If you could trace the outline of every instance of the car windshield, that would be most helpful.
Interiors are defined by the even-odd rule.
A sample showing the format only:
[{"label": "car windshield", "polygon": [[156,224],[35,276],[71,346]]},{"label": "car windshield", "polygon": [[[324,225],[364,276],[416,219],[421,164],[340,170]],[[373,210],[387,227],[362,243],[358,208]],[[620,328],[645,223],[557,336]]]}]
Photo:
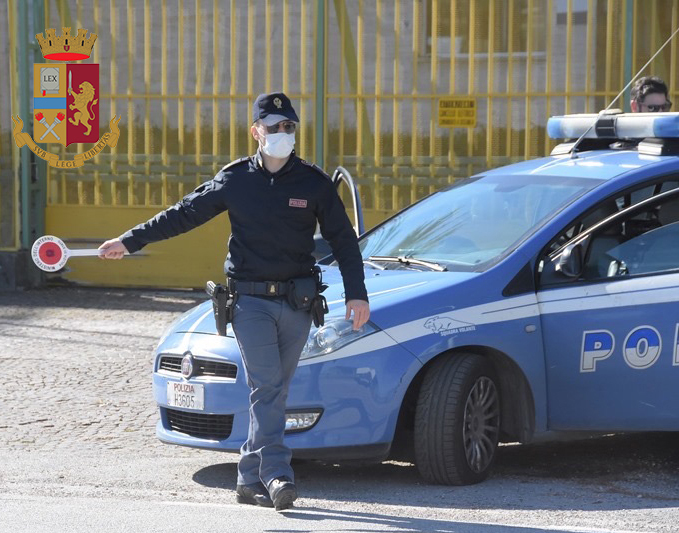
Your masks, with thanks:
[{"label": "car windshield", "polygon": [[[493,175],[465,180],[459,184],[434,194],[400,213],[360,239],[360,247],[364,261],[376,268],[427,268],[407,261],[408,258],[435,263],[450,271],[483,271],[509,253],[522,241],[566,205],[602,181],[595,179],[552,176]],[[384,258],[393,258],[388,263]]]}]

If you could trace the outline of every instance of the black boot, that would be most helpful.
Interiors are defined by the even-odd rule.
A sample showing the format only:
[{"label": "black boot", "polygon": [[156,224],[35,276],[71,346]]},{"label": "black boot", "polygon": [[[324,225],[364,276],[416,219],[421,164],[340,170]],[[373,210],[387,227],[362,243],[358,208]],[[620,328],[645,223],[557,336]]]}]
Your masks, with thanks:
[{"label": "black boot", "polygon": [[288,477],[280,477],[271,481],[268,488],[270,496],[276,511],[284,510],[293,507],[293,503],[297,498],[297,491],[294,483]]},{"label": "black boot", "polygon": [[237,502],[245,504],[256,505],[264,507],[273,507],[273,502],[262,482],[252,484],[244,485],[237,485],[236,493],[237,497]]}]

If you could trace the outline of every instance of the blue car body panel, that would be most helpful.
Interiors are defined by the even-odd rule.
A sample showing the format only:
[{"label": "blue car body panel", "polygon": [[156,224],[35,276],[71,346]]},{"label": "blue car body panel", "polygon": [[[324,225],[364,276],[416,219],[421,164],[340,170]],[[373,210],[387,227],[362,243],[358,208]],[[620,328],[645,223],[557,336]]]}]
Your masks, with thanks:
[{"label": "blue car body panel", "polygon": [[[323,410],[319,420],[311,429],[285,435],[287,444],[295,450],[349,449],[356,446],[386,445],[393,440],[406,392],[424,367],[437,356],[455,350],[502,354],[517,367],[527,384],[534,418],[530,425],[535,433],[564,430],[612,431],[619,430],[679,430],[679,389],[676,385],[679,373],[679,273],[525,291],[507,295],[508,286],[525,267],[533,268],[541,253],[558,232],[602,200],[645,181],[677,173],[679,158],[672,156],[650,156],[631,151],[603,150],[580,153],[577,158],[558,156],[523,162],[486,172],[485,176],[539,176],[548,184],[566,178],[594,179],[591,188],[552,214],[495,264],[482,271],[449,272],[366,269],[366,282],[371,304],[371,321],[377,331],[326,355],[301,360],[288,397],[288,410]],[[209,300],[178,318],[157,346],[153,390],[162,415],[157,427],[158,437],[164,442],[236,452],[248,435],[248,390],[237,341],[229,328],[228,337],[217,337]],[[167,416],[167,382],[184,380],[181,375],[158,371],[158,356],[165,353],[181,356],[189,352],[198,358],[232,362],[238,369],[234,380],[190,379],[205,386],[205,404],[201,414],[233,414],[233,425],[229,437],[219,440],[199,438],[170,429]],[[345,315],[344,292],[338,268],[324,265],[325,294],[331,308],[326,320]]]}]

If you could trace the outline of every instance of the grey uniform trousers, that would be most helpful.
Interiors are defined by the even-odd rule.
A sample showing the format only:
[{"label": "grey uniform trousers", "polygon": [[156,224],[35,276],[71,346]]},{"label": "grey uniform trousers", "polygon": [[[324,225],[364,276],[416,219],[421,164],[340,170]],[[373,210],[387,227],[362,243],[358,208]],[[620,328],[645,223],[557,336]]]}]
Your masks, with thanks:
[{"label": "grey uniform trousers", "polygon": [[235,309],[232,324],[241,352],[250,391],[249,400],[249,414],[250,418],[248,438],[241,448],[241,455],[238,467],[238,484],[250,484],[262,481],[266,487],[275,478],[286,476],[294,481],[294,475],[290,465],[291,451],[283,442],[285,426],[285,409],[289,386],[310,330],[311,312],[293,310],[284,297],[276,298],[239,295]]}]

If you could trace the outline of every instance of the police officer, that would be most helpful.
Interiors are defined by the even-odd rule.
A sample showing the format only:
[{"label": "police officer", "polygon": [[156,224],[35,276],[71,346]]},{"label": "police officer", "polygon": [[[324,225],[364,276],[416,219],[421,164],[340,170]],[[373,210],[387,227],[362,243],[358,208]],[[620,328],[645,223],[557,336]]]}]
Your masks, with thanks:
[{"label": "police officer", "polygon": [[310,330],[311,318],[309,311],[293,309],[286,296],[289,280],[311,276],[315,262],[313,257],[315,228],[318,221],[323,237],[329,242],[342,274],[346,300],[346,319],[353,319],[353,329],[359,329],[368,319],[370,314],[361,257],[356,236],[335,188],[328,176],[317,167],[297,157],[293,149],[299,119],[288,97],[281,92],[259,95],[253,105],[251,133],[259,146],[255,155],[237,160],[227,165],[211,180],[203,184],[176,204],[120,236],[101,244],[102,258],[121,259],[125,252],[134,253],[147,244],[178,235],[199,226],[223,211],[228,211],[232,231],[225,268],[229,284],[238,294],[232,325],[241,351],[250,390],[250,420],[248,437],[242,448],[238,467],[237,502],[285,509],[292,506],[297,494],[291,463],[291,450],[284,444],[285,406],[289,385]]},{"label": "police officer", "polygon": [[656,76],[649,76],[639,78],[632,87],[630,104],[632,112],[665,112],[670,111],[672,104],[668,97],[668,90],[667,86],[663,80]]}]

